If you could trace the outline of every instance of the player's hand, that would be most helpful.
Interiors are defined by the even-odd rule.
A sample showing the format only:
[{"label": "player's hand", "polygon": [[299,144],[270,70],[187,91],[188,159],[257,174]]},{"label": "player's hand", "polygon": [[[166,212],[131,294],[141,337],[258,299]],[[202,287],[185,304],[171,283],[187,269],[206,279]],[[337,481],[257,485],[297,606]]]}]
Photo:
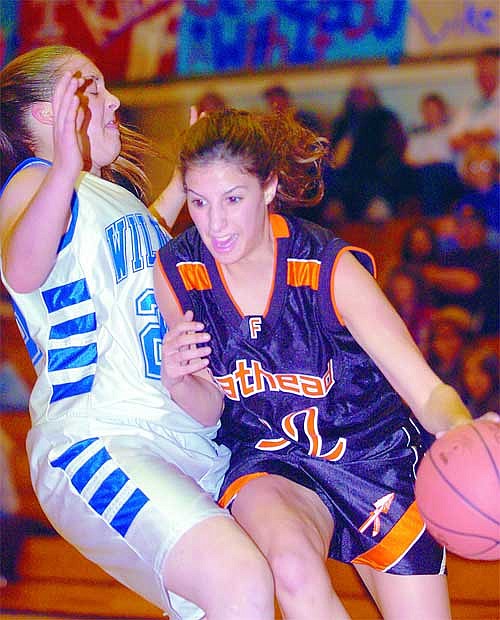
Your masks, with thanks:
[{"label": "player's hand", "polygon": [[190,106],[190,127],[194,124],[200,119],[206,116],[206,112],[199,113],[198,110],[195,105],[191,105],[193,106]]},{"label": "player's hand", "polygon": [[[472,424],[477,421],[481,420],[484,421],[488,421],[500,424],[500,416],[497,412],[490,411],[477,418],[473,418],[461,420],[456,424],[448,430],[453,430],[451,429],[456,427],[464,424]],[[447,431],[441,431],[436,434],[436,438],[442,437]]]},{"label": "player's hand", "polygon": [[500,424],[500,415],[496,412],[490,411],[475,419],[477,420],[490,421],[495,423]]},{"label": "player's hand", "polygon": [[209,363],[208,357],[211,352],[211,347],[206,344],[210,339],[210,335],[204,331],[203,323],[194,321],[193,313],[190,309],[184,315],[183,319],[167,332],[164,338],[162,348],[162,381],[166,388],[169,389],[181,382],[188,376],[198,372],[207,367]]},{"label": "player's hand", "polygon": [[52,100],[54,156],[53,161],[54,166],[62,165],[68,174],[73,174],[75,178],[83,168],[83,161],[81,144],[79,133],[82,128],[84,117],[84,112],[81,107],[81,101],[78,95],[78,91],[82,86],[84,82],[83,78],[78,78],[66,71],[57,82]]}]

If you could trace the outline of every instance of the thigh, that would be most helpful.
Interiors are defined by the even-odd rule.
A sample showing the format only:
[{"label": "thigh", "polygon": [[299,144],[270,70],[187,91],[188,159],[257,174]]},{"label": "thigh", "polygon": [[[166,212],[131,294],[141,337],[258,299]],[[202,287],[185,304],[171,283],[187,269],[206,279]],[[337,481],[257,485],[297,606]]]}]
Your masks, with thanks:
[{"label": "thigh", "polygon": [[209,495],[205,492],[173,462],[168,459],[168,446],[162,446],[162,438],[154,442],[138,433],[137,436],[114,436],[86,438],[61,447],[53,438],[38,437],[32,455],[34,486],[41,505],[58,532],[88,558],[98,564],[109,574],[176,618],[178,611],[182,618],[201,618],[204,614],[191,602],[169,595],[164,586],[162,570],[166,557],[182,536],[197,524],[213,516],[229,516],[227,512],[218,507]]},{"label": "thigh", "polygon": [[268,563],[250,538],[233,519],[219,517],[204,520],[185,533],[167,556],[164,568],[165,580],[173,598],[175,592],[196,603],[206,611],[209,618],[230,618],[234,617],[271,618],[274,611],[274,591],[272,575]]},{"label": "thigh", "polygon": [[450,620],[451,615],[446,575],[398,575],[381,572],[367,566],[355,566],[376,602],[385,620],[399,620],[403,618],[407,620]]},{"label": "thigh", "polygon": [[332,536],[334,525],[333,518],[324,503],[315,492],[279,475],[269,474],[254,478],[245,484],[238,493],[233,501],[231,511],[234,517],[251,536],[266,556],[270,548],[280,542],[284,545],[301,545],[305,540],[314,547],[317,552],[326,558]]}]

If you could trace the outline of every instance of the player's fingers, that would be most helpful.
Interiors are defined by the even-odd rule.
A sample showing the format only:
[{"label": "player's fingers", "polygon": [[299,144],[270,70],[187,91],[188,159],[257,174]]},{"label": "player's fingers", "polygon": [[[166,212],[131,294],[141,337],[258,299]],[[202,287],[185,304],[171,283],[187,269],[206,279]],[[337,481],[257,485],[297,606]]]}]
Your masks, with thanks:
[{"label": "player's fingers", "polygon": [[500,423],[500,417],[499,413],[493,411],[489,411],[478,418],[478,419],[483,420],[491,421],[496,423]]},{"label": "player's fingers", "polygon": [[[64,94],[54,117],[54,137],[56,144],[61,141],[61,144],[67,143],[68,139],[73,142],[76,138],[76,133],[80,128],[81,124],[78,120],[78,115],[81,109],[79,99],[74,89],[68,89]],[[74,85],[76,89],[76,80]]]},{"label": "player's fingers", "polygon": [[203,348],[195,350],[190,349],[179,351],[176,357],[181,367],[190,367],[192,372],[194,372],[193,368],[198,366],[202,360],[205,366],[208,361],[208,356],[210,355],[211,351],[210,347],[203,347]]},{"label": "player's fingers", "polygon": [[198,111],[196,106],[195,105],[191,105],[193,106],[190,106],[190,118],[189,122],[190,126],[194,124],[198,119]]},{"label": "player's fingers", "polygon": [[69,111],[75,107],[75,100],[78,101],[77,91],[84,81],[66,72],[63,77],[59,80],[54,93],[53,106],[56,117],[64,122],[67,116]]},{"label": "player's fingers", "polygon": [[58,112],[61,104],[61,100],[68,87],[71,80],[72,76],[70,72],[64,72],[60,78],[56,82],[52,97],[52,104],[55,115]]},{"label": "player's fingers", "polygon": [[173,330],[168,332],[164,337],[162,345],[165,350],[177,350],[182,347],[186,347],[194,343],[201,343],[209,340],[209,336],[204,332],[178,330],[175,327]]}]

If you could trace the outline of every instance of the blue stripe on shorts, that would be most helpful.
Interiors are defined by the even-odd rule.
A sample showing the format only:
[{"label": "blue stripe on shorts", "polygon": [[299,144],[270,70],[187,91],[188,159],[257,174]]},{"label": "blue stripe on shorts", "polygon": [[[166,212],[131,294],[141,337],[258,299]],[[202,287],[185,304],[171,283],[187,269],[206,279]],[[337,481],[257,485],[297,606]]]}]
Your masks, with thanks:
[{"label": "blue stripe on shorts", "polygon": [[[131,485],[129,477],[117,465],[110,474],[102,480],[88,501],[89,506],[98,514],[102,516],[120,535],[125,536],[133,521],[149,499],[140,489]],[[90,438],[74,444],[57,458],[51,461],[51,465],[66,471],[71,468],[77,458],[79,462],[78,469],[70,474],[71,483],[78,493],[82,494],[87,485],[97,476],[104,465],[113,459],[100,438]],[[129,488],[126,492],[122,492],[127,483]],[[112,503],[113,507],[106,512]],[[123,497],[117,498],[121,492]]]}]

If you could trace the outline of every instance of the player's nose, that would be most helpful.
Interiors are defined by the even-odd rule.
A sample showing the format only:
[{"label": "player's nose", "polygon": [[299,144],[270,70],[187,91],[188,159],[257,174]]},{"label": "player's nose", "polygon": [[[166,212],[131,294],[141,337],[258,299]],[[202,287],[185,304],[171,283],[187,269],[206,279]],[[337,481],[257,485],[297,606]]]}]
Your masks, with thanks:
[{"label": "player's nose", "polygon": [[209,218],[210,228],[211,232],[215,233],[223,230],[227,223],[227,218],[224,209],[220,206],[214,205],[210,210],[210,220]]}]

